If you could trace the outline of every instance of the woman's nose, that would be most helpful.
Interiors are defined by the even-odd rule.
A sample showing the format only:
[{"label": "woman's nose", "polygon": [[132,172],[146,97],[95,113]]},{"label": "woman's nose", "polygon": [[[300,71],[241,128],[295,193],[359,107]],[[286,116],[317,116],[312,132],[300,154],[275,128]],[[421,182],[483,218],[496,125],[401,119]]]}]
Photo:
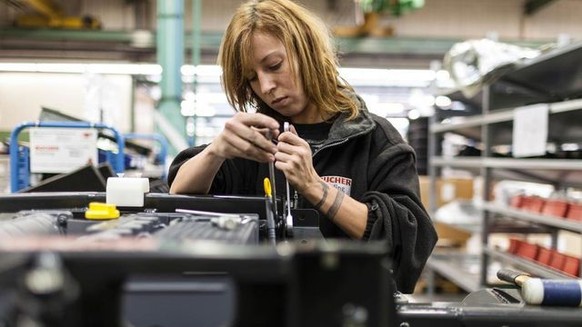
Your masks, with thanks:
[{"label": "woman's nose", "polygon": [[262,74],[258,76],[258,77],[260,85],[260,89],[263,94],[270,94],[273,90],[275,87],[275,83],[273,79],[267,74]]}]

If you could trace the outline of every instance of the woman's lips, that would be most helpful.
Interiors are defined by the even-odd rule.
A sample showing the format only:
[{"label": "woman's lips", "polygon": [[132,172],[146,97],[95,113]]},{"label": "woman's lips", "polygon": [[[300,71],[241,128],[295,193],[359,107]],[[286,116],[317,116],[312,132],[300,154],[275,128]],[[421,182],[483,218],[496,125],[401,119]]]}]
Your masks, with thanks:
[{"label": "woman's lips", "polygon": [[274,106],[280,105],[284,104],[284,103],[287,98],[288,97],[281,97],[276,99],[272,102],[273,107]]}]

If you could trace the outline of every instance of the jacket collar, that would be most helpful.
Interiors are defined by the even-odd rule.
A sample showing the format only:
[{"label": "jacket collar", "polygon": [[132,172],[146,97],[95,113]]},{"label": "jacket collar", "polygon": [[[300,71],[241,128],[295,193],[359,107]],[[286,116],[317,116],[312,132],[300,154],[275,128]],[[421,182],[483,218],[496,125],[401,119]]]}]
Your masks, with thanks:
[{"label": "jacket collar", "polygon": [[360,111],[358,116],[352,120],[346,120],[348,114],[342,113],[336,118],[331,127],[328,138],[324,144],[325,145],[339,142],[343,142],[348,139],[364,134],[368,133],[374,129],[376,125],[369,112],[363,100],[358,96],[354,94],[360,105]]}]

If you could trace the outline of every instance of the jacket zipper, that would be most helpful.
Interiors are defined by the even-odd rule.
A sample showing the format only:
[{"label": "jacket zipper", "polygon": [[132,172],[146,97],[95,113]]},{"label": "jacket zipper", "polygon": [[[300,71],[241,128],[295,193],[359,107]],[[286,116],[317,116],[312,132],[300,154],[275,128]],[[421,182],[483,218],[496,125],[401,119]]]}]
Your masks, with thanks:
[{"label": "jacket zipper", "polygon": [[[331,143],[325,144],[314,152],[312,155],[312,161],[318,153],[325,149],[326,149],[340,145],[345,143],[349,140],[369,132],[369,130],[364,130],[359,133],[352,135],[349,137],[342,140]],[[301,207],[305,207],[304,204],[304,197],[302,196],[300,197],[297,191],[294,188],[294,201],[293,205],[295,209],[299,208],[299,204],[303,205]],[[301,203],[298,202],[301,201]]]},{"label": "jacket zipper", "polygon": [[316,154],[320,152],[321,150],[336,146],[345,143],[353,138],[357,137],[366,133],[370,131],[368,130],[364,130],[357,134],[352,135],[342,140],[331,143],[325,144],[314,152],[312,156],[314,158]]}]

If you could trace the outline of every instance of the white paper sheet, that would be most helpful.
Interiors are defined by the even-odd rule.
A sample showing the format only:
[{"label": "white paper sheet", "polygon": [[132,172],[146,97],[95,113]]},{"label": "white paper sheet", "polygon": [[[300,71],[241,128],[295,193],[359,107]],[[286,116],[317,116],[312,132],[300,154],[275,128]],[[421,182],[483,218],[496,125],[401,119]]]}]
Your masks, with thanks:
[{"label": "white paper sheet", "polygon": [[513,134],[513,144],[512,149],[514,157],[527,157],[544,155],[546,152],[548,132],[548,124],[549,104],[539,104],[530,106],[518,108],[514,109]]}]

